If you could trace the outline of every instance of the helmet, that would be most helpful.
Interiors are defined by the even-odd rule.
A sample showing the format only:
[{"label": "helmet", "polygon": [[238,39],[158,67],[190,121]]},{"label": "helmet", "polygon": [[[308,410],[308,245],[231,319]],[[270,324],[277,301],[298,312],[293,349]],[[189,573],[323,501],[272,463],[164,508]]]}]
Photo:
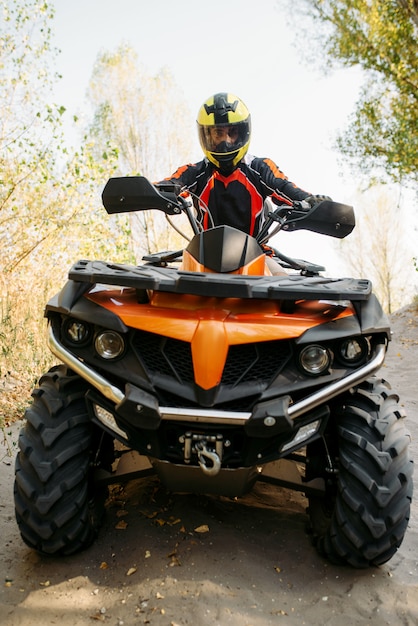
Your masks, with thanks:
[{"label": "helmet", "polygon": [[231,93],[218,93],[206,100],[198,112],[197,122],[200,144],[207,158],[220,170],[232,171],[247,152],[249,145],[251,133],[251,116],[244,102]]}]

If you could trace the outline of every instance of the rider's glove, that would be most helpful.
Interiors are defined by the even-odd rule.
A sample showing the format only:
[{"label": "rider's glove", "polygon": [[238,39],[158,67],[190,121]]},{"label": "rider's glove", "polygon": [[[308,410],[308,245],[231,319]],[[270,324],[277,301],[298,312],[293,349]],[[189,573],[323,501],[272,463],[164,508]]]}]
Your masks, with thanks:
[{"label": "rider's glove", "polygon": [[332,201],[332,200],[329,196],[323,195],[310,195],[304,199],[304,202],[306,202],[312,207],[317,204],[323,201]]},{"label": "rider's glove", "polygon": [[168,179],[161,181],[153,184],[157,187],[158,190],[167,192],[171,192],[175,194],[176,195],[180,195],[181,191],[183,190],[183,186],[180,183],[172,181]]}]

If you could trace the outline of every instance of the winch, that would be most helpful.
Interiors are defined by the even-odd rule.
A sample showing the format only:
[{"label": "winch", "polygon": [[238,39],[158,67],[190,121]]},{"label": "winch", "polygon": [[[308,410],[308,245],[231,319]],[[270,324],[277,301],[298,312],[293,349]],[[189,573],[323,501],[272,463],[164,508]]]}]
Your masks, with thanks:
[{"label": "winch", "polygon": [[220,472],[223,454],[223,449],[227,442],[225,442],[222,434],[211,435],[188,432],[181,439],[184,444],[184,462],[188,464],[191,463],[193,455],[196,455],[199,466],[204,473],[209,476],[215,476]]}]

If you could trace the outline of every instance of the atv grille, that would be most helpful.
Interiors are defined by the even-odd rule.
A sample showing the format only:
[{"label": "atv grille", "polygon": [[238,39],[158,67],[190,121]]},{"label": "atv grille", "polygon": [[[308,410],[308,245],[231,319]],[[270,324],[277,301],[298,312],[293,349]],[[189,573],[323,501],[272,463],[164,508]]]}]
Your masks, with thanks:
[{"label": "atv grille", "polygon": [[290,347],[288,342],[278,341],[269,341],[256,343],[236,345],[230,346],[221,382],[222,384],[231,385],[236,385],[241,383],[258,382],[269,382],[277,374],[287,361],[290,355]]},{"label": "atv grille", "polygon": [[159,374],[174,377],[181,383],[188,383],[194,381],[194,377],[191,350],[191,345],[187,342],[170,338],[163,337],[156,334],[143,331],[136,331],[133,344],[134,349],[148,371],[152,375]]},{"label": "atv grille", "polygon": [[[291,356],[291,347],[288,341],[278,340],[230,346],[222,376],[221,385],[234,386],[257,382],[266,386],[280,371]],[[174,378],[180,383],[186,384],[194,382],[193,366],[190,343],[175,339],[165,337],[144,331],[136,331],[133,340],[133,348],[151,377],[157,375],[164,375]]]}]

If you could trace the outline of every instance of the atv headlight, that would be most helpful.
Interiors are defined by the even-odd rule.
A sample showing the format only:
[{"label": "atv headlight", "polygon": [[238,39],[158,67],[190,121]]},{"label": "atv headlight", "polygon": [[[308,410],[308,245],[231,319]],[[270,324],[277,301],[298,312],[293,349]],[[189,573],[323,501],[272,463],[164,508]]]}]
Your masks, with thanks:
[{"label": "atv headlight", "polygon": [[331,361],[331,356],[329,351],[321,345],[312,344],[302,349],[299,355],[299,362],[304,372],[312,376],[317,376],[322,374],[329,368]]},{"label": "atv headlight", "polygon": [[340,361],[347,366],[355,366],[360,364],[368,356],[370,348],[368,340],[364,337],[354,337],[345,340],[339,345],[338,356]]},{"label": "atv headlight", "polygon": [[115,359],[123,353],[125,348],[125,344],[121,335],[113,331],[106,330],[101,332],[96,336],[95,343],[95,348],[98,355],[104,359],[109,360]]},{"label": "atv headlight", "polygon": [[87,324],[82,321],[72,318],[68,318],[64,321],[62,329],[63,336],[67,342],[73,345],[84,345],[89,341],[91,333],[91,327]]}]

